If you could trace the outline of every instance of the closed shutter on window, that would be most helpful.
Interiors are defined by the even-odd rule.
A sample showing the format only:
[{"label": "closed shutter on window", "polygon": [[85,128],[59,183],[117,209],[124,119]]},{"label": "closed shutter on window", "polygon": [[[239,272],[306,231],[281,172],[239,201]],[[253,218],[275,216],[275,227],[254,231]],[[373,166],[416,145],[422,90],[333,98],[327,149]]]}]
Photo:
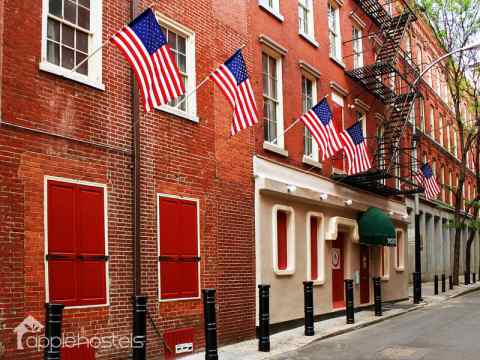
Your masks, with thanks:
[{"label": "closed shutter on window", "polygon": [[318,220],[314,217],[310,217],[310,224],[311,227],[310,232],[310,241],[311,241],[310,245],[311,273],[311,280],[317,280],[318,276]]},{"label": "closed shutter on window", "polygon": [[279,270],[285,270],[287,267],[288,258],[287,247],[287,213],[283,211],[277,211],[277,240],[278,262],[278,266]]},{"label": "closed shutter on window", "polygon": [[[332,107],[332,111],[333,123],[338,133],[342,132],[343,130],[343,108],[339,105],[335,103],[333,103]],[[338,152],[334,157],[333,166],[335,169],[342,170],[344,169],[343,152]]]},{"label": "closed shutter on window", "polygon": [[63,304],[67,306],[106,304],[106,271],[105,240],[104,193],[102,188],[55,181],[49,181],[47,198],[48,204],[48,256],[49,301]]},{"label": "closed shutter on window", "polygon": [[170,299],[191,298],[199,296],[199,286],[198,281],[199,277],[198,264],[199,266],[198,247],[197,208],[196,202],[171,198],[161,198],[159,202],[160,232],[160,286],[162,299]]}]

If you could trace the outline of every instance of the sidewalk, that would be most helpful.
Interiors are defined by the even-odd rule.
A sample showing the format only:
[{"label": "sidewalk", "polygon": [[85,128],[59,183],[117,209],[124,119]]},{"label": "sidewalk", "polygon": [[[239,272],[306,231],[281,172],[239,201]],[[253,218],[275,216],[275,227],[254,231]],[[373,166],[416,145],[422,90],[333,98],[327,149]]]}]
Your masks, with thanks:
[{"label": "sidewalk", "polygon": [[[347,325],[345,316],[321,321],[315,323],[315,336],[308,337],[304,336],[304,327],[300,327],[275,334],[270,337],[271,349],[270,353],[264,353],[258,352],[258,340],[254,339],[235,344],[229,345],[219,348],[219,359],[226,360],[252,359],[253,360],[270,358],[283,353],[295,350],[310,343],[345,333],[402,315],[422,308],[426,306],[433,306],[447,300],[467,293],[473,291],[480,290],[480,281],[472,285],[463,285],[463,278],[461,278],[461,284],[450,291],[448,289],[448,278],[446,286],[447,292],[441,294],[441,282],[439,282],[439,295],[434,296],[434,283],[423,283],[422,287],[423,303],[414,306],[412,299],[395,303],[383,305],[383,317],[375,317],[373,310],[365,310],[355,313],[355,324]],[[205,358],[205,352],[200,352],[184,358],[190,360],[200,360]],[[411,286],[409,290],[410,295],[414,293]]]}]

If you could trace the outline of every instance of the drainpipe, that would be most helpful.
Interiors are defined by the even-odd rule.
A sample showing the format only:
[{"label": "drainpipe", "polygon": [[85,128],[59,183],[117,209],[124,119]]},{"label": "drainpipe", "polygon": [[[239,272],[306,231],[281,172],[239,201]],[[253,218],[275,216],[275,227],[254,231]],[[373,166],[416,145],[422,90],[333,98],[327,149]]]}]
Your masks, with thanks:
[{"label": "drainpipe", "polygon": [[[132,85],[131,89],[132,99],[132,195],[133,202],[132,207],[133,239],[133,250],[134,264],[133,268],[134,290],[133,302],[134,300],[132,332],[134,344],[132,352],[132,356],[133,360],[146,360],[146,347],[147,343],[146,330],[147,302],[147,297],[142,295],[141,278],[141,232],[140,175],[141,169],[140,158],[140,116],[138,86],[132,71]],[[138,14],[139,0],[132,0],[131,5],[131,18],[134,19]]]}]

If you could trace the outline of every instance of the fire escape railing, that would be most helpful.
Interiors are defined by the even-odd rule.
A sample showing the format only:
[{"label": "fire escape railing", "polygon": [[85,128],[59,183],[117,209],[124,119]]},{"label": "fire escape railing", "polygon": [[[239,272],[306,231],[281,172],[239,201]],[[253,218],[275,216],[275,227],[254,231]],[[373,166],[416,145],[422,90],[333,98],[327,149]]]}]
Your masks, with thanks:
[{"label": "fire escape railing", "polygon": [[370,17],[372,21],[379,29],[377,33],[381,41],[375,63],[346,71],[347,75],[376,97],[387,108],[382,126],[384,131],[376,138],[376,147],[373,158],[372,169],[365,173],[350,176],[338,174],[332,176],[337,180],[385,196],[413,194],[423,190],[414,181],[412,171],[413,160],[411,144],[405,144],[403,137],[415,102],[419,95],[418,89],[411,83],[418,73],[415,65],[405,55],[401,49],[401,42],[412,22],[416,20],[416,15],[403,0],[398,0],[401,6],[396,8],[398,15],[392,17],[379,0],[355,0],[359,7]]}]

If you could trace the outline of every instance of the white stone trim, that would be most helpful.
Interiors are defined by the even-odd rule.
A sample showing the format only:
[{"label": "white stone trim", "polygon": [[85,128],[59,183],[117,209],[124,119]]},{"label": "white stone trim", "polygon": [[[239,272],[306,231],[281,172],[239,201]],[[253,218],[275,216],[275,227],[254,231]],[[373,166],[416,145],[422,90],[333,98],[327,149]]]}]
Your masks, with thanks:
[{"label": "white stone trim", "polygon": [[347,226],[350,230],[351,238],[354,243],[359,243],[359,239],[358,224],[356,220],[337,216],[329,219],[325,235],[325,240],[336,240],[338,237],[338,229],[339,225]]},{"label": "white stone trim", "polygon": [[[280,276],[285,275],[290,275],[294,274],[295,270],[295,213],[293,207],[286,206],[277,204],[273,206],[272,211],[272,242],[273,270],[275,274]],[[284,270],[279,269],[278,264],[278,245],[277,222],[277,211],[283,211],[288,213],[287,220],[287,268]]]},{"label": "white stone trim", "polygon": [[[400,249],[400,262],[397,261],[397,256],[398,250],[399,249],[395,248],[395,260],[394,267],[397,272],[401,272],[405,271],[406,251],[406,235],[404,230],[399,228],[396,229],[397,239],[397,248],[399,245],[398,234],[401,234],[402,241],[401,242],[402,245]],[[401,266],[397,266],[397,263],[401,264],[399,265]]]},{"label": "white stone trim", "polygon": [[[308,212],[306,219],[307,246],[306,247],[307,251],[306,255],[307,263],[307,278],[309,281],[313,281],[314,285],[325,285],[325,271],[326,265],[325,252],[324,217],[323,213],[315,212]],[[311,229],[310,222],[313,217],[318,219],[318,230],[317,232],[318,236],[317,243],[317,259],[318,275],[316,279],[311,279]]]}]

